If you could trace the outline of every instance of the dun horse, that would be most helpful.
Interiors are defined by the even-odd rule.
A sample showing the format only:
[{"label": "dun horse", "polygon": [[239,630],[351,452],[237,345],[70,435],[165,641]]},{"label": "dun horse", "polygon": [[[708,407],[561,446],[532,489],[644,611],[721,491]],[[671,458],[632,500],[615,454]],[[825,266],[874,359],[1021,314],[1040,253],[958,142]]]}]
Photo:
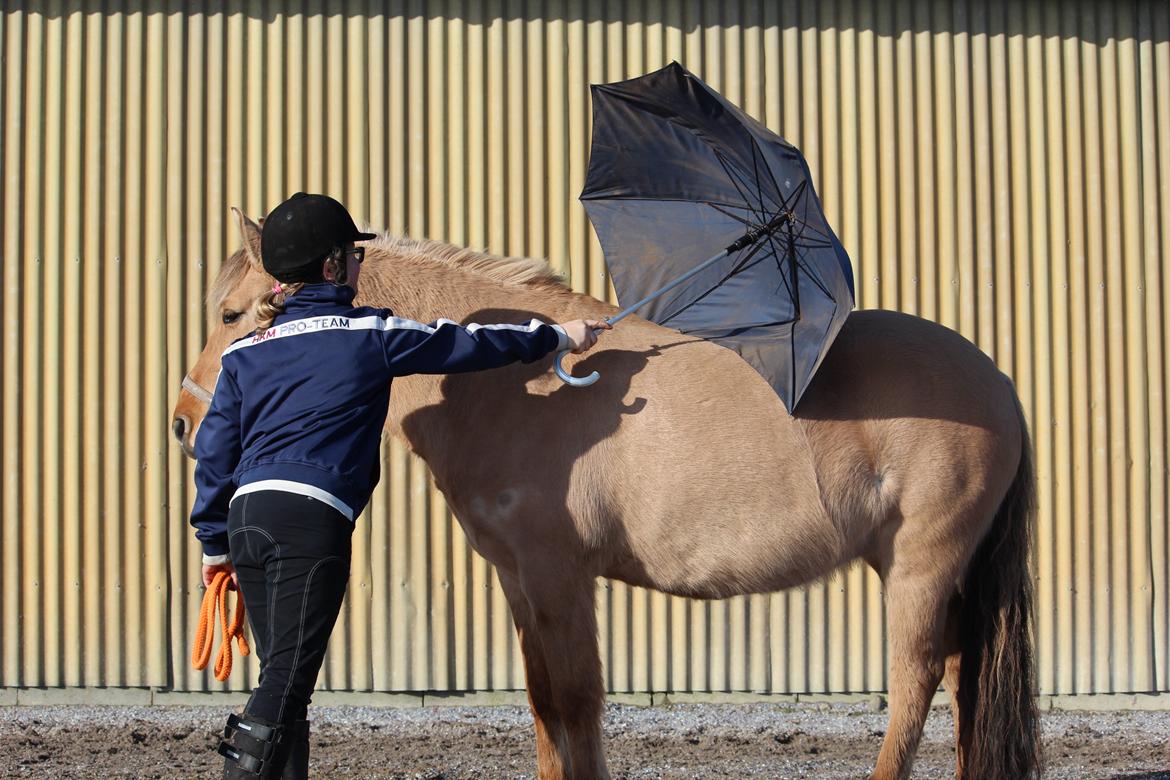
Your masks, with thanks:
[{"label": "dun horse", "polygon": [[[871,778],[893,780],[908,777],[933,695],[942,681],[952,695],[959,778],[1018,780],[1038,773],[1037,719],[1032,695],[1031,592],[1028,564],[1035,486],[1026,424],[1011,382],[972,344],[942,326],[892,311],[852,313],[794,417],[750,366],[731,351],[633,317],[603,336],[575,373],[599,369],[604,380],[586,390],[567,387],[550,370],[551,360],[470,375],[405,377],[395,382],[387,426],[427,463],[474,549],[496,567],[518,631],[535,729],[537,765],[541,780],[608,778],[602,740],[603,685],[595,622],[595,577],[603,576],[686,597],[709,599],[781,590],[818,580],[859,557],[876,570],[884,583],[889,649],[889,726]],[[383,236],[368,244],[360,300],[417,320],[518,321],[534,316],[550,321],[610,315],[614,307],[566,288],[540,261],[490,256],[435,242]],[[208,299],[216,324],[174,411],[174,431],[190,454],[223,348],[253,328],[252,303],[271,283],[259,265],[259,226],[237,212],[244,247],[226,261]]]}]

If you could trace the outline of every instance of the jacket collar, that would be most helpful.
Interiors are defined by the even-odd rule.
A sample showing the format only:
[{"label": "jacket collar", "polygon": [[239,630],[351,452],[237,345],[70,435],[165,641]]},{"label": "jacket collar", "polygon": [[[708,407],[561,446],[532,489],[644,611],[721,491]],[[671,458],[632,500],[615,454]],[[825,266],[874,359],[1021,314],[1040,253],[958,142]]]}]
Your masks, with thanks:
[{"label": "jacket collar", "polygon": [[342,306],[351,307],[356,294],[353,287],[338,285],[328,282],[307,284],[294,294],[285,298],[285,313],[291,313],[324,306]]}]

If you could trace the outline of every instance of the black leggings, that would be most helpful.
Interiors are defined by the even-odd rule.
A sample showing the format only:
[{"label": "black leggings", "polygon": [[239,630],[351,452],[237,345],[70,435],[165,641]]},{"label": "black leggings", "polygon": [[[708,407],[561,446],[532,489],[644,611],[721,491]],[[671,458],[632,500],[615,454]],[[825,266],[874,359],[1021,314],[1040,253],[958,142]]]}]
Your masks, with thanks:
[{"label": "black leggings", "polygon": [[329,638],[339,613],[349,574],[353,523],[329,505],[309,497],[282,491],[266,490],[242,495],[231,502],[228,520],[230,558],[238,577],[261,666],[259,682],[246,707],[248,713],[273,723],[290,723],[305,717]]}]

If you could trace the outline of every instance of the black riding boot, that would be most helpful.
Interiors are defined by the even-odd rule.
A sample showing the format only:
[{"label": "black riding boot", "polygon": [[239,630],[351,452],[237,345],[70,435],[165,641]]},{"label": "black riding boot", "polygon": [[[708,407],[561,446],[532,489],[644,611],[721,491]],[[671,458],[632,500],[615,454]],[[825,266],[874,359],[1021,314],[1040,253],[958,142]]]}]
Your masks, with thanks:
[{"label": "black riding boot", "polygon": [[245,712],[242,716],[230,715],[218,751],[225,759],[223,780],[277,780],[281,778],[292,746],[293,740],[286,727],[259,719]]},{"label": "black riding boot", "polygon": [[290,741],[290,748],[289,757],[280,780],[308,780],[308,775],[309,751],[310,751],[309,738],[310,734],[309,721],[305,720],[298,720],[286,726],[285,738]]}]

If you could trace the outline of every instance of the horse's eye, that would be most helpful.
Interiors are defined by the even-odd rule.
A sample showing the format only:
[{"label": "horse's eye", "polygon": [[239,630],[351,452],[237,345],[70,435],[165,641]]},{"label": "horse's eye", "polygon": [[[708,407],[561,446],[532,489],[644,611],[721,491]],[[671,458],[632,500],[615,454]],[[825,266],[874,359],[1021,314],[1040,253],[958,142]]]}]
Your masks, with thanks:
[{"label": "horse's eye", "polygon": [[223,324],[228,325],[233,324],[239,320],[243,313],[244,312],[232,311],[225,311],[222,316]]}]

